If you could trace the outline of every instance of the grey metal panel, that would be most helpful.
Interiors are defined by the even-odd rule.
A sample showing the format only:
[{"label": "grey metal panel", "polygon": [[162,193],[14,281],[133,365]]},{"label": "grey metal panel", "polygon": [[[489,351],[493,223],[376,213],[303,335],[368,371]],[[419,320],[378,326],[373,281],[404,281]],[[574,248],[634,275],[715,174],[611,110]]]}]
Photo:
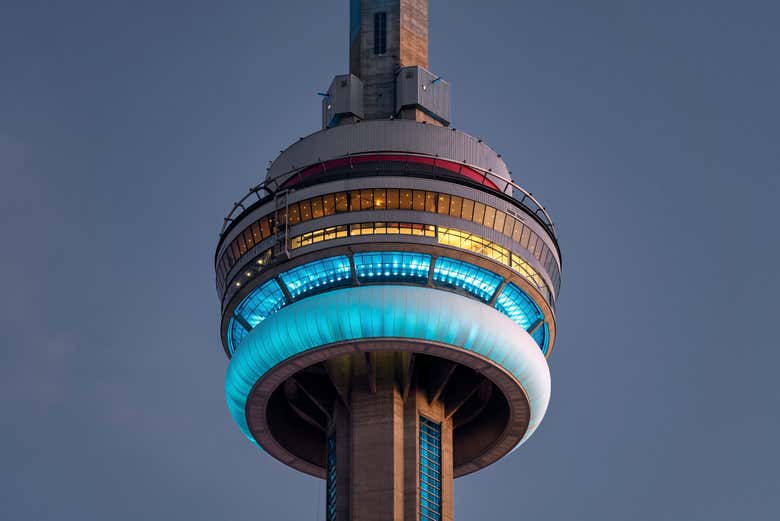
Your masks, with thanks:
[{"label": "grey metal panel", "polygon": [[[421,154],[464,163],[496,174],[495,182],[500,186],[506,184],[499,178],[510,179],[508,168],[497,152],[479,139],[455,129],[397,119],[393,120],[373,120],[339,126],[319,131],[295,143],[282,152],[272,164],[268,172],[267,179],[282,183],[296,171],[317,163],[354,154],[377,152],[404,152]],[[506,192],[511,194],[512,189],[509,185]]]},{"label": "grey metal panel", "polygon": [[426,69],[419,66],[401,68],[396,78],[396,113],[403,108],[418,107],[448,125],[451,120],[451,102],[450,87],[448,83]]},{"label": "grey metal panel", "polygon": [[349,116],[355,116],[362,119],[364,117],[363,98],[363,82],[354,75],[348,74],[344,75],[336,76],[332,82],[327,92],[327,96],[322,100],[323,119],[322,124],[324,128],[337,125],[341,118]]}]

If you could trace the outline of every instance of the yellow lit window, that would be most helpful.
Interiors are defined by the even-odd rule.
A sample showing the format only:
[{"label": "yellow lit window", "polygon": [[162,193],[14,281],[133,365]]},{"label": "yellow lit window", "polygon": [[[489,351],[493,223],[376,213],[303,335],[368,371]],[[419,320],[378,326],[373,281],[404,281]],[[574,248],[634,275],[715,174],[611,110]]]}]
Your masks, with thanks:
[{"label": "yellow lit window", "polygon": [[310,201],[306,200],[299,203],[301,220],[303,222],[310,220],[312,217]]},{"label": "yellow lit window", "polygon": [[474,207],[474,201],[469,199],[464,199],[462,205],[461,217],[466,220],[472,220]]},{"label": "yellow lit window", "polygon": [[387,189],[387,209],[399,209],[399,189]]},{"label": "yellow lit window", "polygon": [[445,215],[449,213],[450,197],[448,194],[439,194],[438,199],[438,213]]},{"label": "yellow lit window", "polygon": [[402,210],[412,210],[412,190],[400,190],[399,195],[399,208]]},{"label": "yellow lit window", "polygon": [[378,210],[384,210],[386,207],[386,189],[374,189],[374,208]]},{"label": "yellow lit window", "polygon": [[485,205],[481,203],[475,202],[474,209],[473,218],[473,222],[479,224],[483,224],[484,218],[485,209]]},{"label": "yellow lit window", "polygon": [[431,213],[436,213],[436,208],[437,194],[433,192],[426,192],[425,196],[426,198],[425,207],[425,211]]},{"label": "yellow lit window", "polygon": [[425,191],[415,190],[414,189],[412,198],[413,200],[413,210],[420,211],[425,211]]},{"label": "yellow lit window", "polygon": [[262,237],[259,225],[256,221],[251,227],[254,240],[255,244],[261,242],[262,238]]},{"label": "yellow lit window", "polygon": [[373,208],[373,189],[365,189],[361,191],[361,203],[360,210],[369,210]]},{"label": "yellow lit window", "polygon": [[271,225],[270,218],[266,217],[267,218],[263,218],[260,222],[261,232],[264,239],[270,236],[271,234]]},{"label": "yellow lit window", "polygon": [[483,225],[489,228],[492,228],[496,213],[496,209],[486,205],[485,211],[485,215]]},{"label": "yellow lit window", "polygon": [[497,231],[502,232],[503,230],[506,214],[497,210],[495,217],[495,220],[493,225],[493,229]]},{"label": "yellow lit window", "polygon": [[349,211],[347,193],[345,192],[338,192],[335,196],[336,213],[341,213]]},{"label": "yellow lit window", "polygon": [[335,195],[333,194],[323,195],[323,215],[327,216],[335,214]]},{"label": "yellow lit window", "polygon": [[360,190],[356,190],[349,193],[350,205],[350,211],[360,211]]},{"label": "yellow lit window", "polygon": [[294,203],[289,205],[289,224],[294,225],[300,223],[301,219],[300,218],[300,209],[298,203]]},{"label": "yellow lit window", "polygon": [[463,198],[455,195],[451,196],[451,200],[449,214],[451,216],[460,218],[461,214],[463,202]]},{"label": "yellow lit window", "polygon": [[320,218],[324,216],[323,203],[321,197],[315,197],[311,199],[311,206],[312,214],[313,218]]}]

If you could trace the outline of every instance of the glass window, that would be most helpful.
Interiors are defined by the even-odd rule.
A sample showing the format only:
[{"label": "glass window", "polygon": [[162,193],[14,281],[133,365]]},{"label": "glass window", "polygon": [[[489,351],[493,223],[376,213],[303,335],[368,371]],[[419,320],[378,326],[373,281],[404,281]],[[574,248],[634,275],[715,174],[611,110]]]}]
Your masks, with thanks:
[{"label": "glass window", "polygon": [[271,234],[271,223],[269,218],[263,218],[260,222],[261,232],[264,239],[270,236]]},{"label": "glass window", "polygon": [[377,210],[382,210],[386,209],[386,189],[374,189],[374,208]]},{"label": "glass window", "polygon": [[430,269],[431,255],[406,252],[373,252],[371,253],[356,253],[353,258],[357,279],[363,282],[397,280],[426,283]]},{"label": "glass window", "polygon": [[256,222],[252,224],[251,229],[253,237],[255,243],[258,243],[262,240],[262,236],[260,230],[259,224],[260,223]]},{"label": "glass window", "polygon": [[313,218],[320,218],[324,216],[324,214],[322,198],[318,196],[311,199],[311,209]]},{"label": "glass window", "polygon": [[232,319],[229,326],[228,338],[229,348],[233,354],[248,332],[246,325],[250,329],[254,328],[271,314],[280,309],[286,304],[285,297],[275,279],[272,279],[253,291],[239,304],[234,314],[237,320]]},{"label": "glass window", "polygon": [[247,246],[247,249],[251,249],[254,245],[254,239],[251,232],[251,228],[247,228],[243,233],[245,242]]},{"label": "glass window", "polygon": [[403,210],[412,210],[412,190],[405,190],[403,189],[399,191],[399,208]]},{"label": "glass window", "polygon": [[355,212],[353,211],[358,211],[361,209],[360,194],[360,190],[350,191],[350,211]]},{"label": "glass window", "polygon": [[538,239],[538,237],[534,234],[533,233],[529,241],[528,249],[531,253],[531,254],[535,256],[535,251]]},{"label": "glass window", "polygon": [[466,220],[472,220],[474,207],[474,201],[469,199],[464,199],[463,201],[462,208],[461,217]]},{"label": "glass window", "polygon": [[503,231],[504,223],[506,218],[506,214],[497,210],[495,217],[495,220],[493,225],[493,229],[497,231],[501,232]]},{"label": "glass window", "polygon": [[413,210],[420,211],[425,211],[425,191],[415,190],[413,192]]},{"label": "glass window", "polygon": [[452,195],[451,198],[450,209],[449,214],[454,217],[460,217],[461,215],[463,199],[462,197]]},{"label": "glass window", "polygon": [[473,218],[473,222],[479,224],[483,224],[484,220],[484,216],[486,207],[483,203],[475,202],[474,209]]},{"label": "glass window", "polygon": [[483,223],[484,226],[491,228],[493,227],[493,223],[495,218],[496,210],[495,208],[486,205],[485,211],[485,215]]},{"label": "glass window", "polygon": [[426,196],[425,211],[431,213],[436,213],[436,208],[437,194],[433,192],[426,192]]},{"label": "glass window", "polygon": [[361,199],[360,210],[370,210],[373,208],[373,204],[374,198],[372,189],[362,189],[361,192]]},{"label": "glass window", "polygon": [[512,238],[514,241],[519,243],[521,239],[521,234],[522,234],[525,227],[520,221],[517,221],[513,231]]},{"label": "glass window", "polygon": [[531,236],[531,232],[529,228],[525,225],[524,228],[521,239],[521,245],[522,247],[527,249],[528,247],[528,242]]},{"label": "glass window", "polygon": [[380,55],[386,53],[387,39],[387,15],[384,11],[379,13],[375,13],[374,18],[374,54]]},{"label": "glass window", "polygon": [[309,292],[323,289],[345,283],[351,280],[351,270],[349,258],[345,256],[337,256],[311,262],[292,269],[280,275],[290,294],[294,298]]},{"label": "glass window", "polygon": [[399,189],[387,189],[387,209],[399,209]]},{"label": "glass window", "polygon": [[335,214],[335,195],[333,194],[323,195],[323,215],[327,216]]},{"label": "glass window", "polygon": [[293,225],[297,224],[301,222],[300,215],[300,209],[298,203],[293,203],[289,205],[289,225]]},{"label": "glass window", "polygon": [[450,196],[447,194],[442,194],[440,193],[438,197],[438,213],[445,215],[449,213],[450,200]]},{"label": "glass window", "polygon": [[[539,322],[545,319],[539,308],[529,296],[514,284],[508,283],[496,299],[495,308],[506,315],[516,323],[527,331],[539,326]],[[544,343],[544,339],[542,336],[541,343],[537,340],[544,353],[545,348]]]},{"label": "glass window", "polygon": [[242,235],[238,235],[237,240],[240,255],[244,255],[246,253],[247,249],[246,244]]},{"label": "glass window", "polygon": [[335,194],[336,212],[338,213],[349,212],[347,193],[345,192],[339,192]]},{"label": "glass window", "polygon": [[326,482],[326,521],[336,521],[336,438],[335,431],[329,435],[327,443],[327,468],[326,473],[327,477]]},{"label": "glass window", "polygon": [[434,282],[443,285],[461,289],[474,295],[486,302],[490,300],[503,279],[499,276],[489,271],[472,264],[444,257],[439,257],[434,265],[433,278]]},{"label": "glass window", "polygon": [[504,226],[503,233],[504,235],[508,237],[512,237],[513,229],[513,227],[515,223],[515,219],[511,216],[507,215]]},{"label": "glass window", "polygon": [[312,217],[310,201],[308,200],[304,200],[299,203],[301,220],[303,222],[310,220]]},{"label": "glass window", "polygon": [[442,517],[441,456],[441,425],[420,415],[419,451],[420,521],[441,521]]}]

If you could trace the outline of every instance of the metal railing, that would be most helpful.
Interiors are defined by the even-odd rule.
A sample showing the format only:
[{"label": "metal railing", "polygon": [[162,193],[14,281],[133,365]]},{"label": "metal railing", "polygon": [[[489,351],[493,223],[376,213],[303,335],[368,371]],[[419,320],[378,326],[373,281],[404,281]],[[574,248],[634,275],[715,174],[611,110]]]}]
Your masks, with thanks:
[{"label": "metal railing", "polygon": [[[474,165],[438,156],[430,156],[421,154],[391,152],[395,155],[403,155],[409,157],[422,157],[434,159],[434,168],[436,160],[440,160],[460,164],[481,173],[484,181],[489,180],[495,183],[499,181],[504,183],[503,189],[499,186],[500,192],[507,196],[506,191],[511,187],[513,192],[512,199],[528,213],[534,217],[557,241],[557,235],[555,225],[546,208],[529,192],[513,181],[491,171],[488,171]],[[299,168],[292,169],[251,188],[245,196],[234,204],[231,210],[224,220],[220,233],[220,238],[222,238],[232,223],[251,207],[257,203],[274,196],[281,186],[278,180],[281,179],[283,184],[289,179],[288,174],[300,173],[304,169],[317,165],[315,164]],[[329,161],[336,159],[348,159],[361,156],[381,154],[382,152],[361,153],[329,159]],[[516,195],[515,191],[519,191],[521,196]],[[324,166],[325,161],[318,163]],[[437,177],[434,170],[433,178]],[[393,172],[387,175],[395,175]]]}]

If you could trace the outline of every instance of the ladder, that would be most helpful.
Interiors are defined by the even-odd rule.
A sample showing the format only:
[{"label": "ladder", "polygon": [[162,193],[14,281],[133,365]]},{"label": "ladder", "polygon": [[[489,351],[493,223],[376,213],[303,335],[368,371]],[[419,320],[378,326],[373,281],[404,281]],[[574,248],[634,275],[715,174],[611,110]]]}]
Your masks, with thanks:
[{"label": "ladder", "polygon": [[290,259],[289,239],[288,204],[288,190],[279,190],[274,195],[274,205],[275,209],[274,216],[274,232],[276,239],[273,253],[275,257],[283,254]]}]

